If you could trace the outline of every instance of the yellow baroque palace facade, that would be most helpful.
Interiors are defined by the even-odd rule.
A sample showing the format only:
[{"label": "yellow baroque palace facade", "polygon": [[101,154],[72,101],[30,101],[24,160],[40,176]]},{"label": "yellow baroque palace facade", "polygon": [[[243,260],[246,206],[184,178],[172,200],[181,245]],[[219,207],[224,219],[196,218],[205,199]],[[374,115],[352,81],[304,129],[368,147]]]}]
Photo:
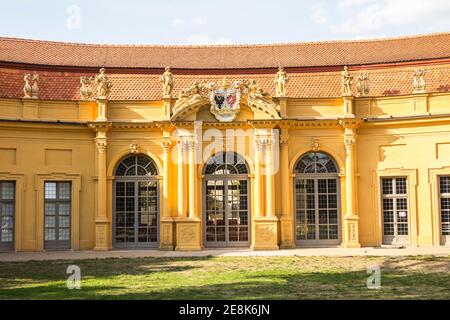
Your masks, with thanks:
[{"label": "yellow baroque palace facade", "polygon": [[0,251],[151,249],[174,250],[198,250],[217,247],[247,247],[256,250],[319,246],[354,248],[364,246],[438,246],[450,244],[450,33],[380,40],[302,43],[279,45],[203,46],[125,46],[76,44],[5,38],[0,39]]}]

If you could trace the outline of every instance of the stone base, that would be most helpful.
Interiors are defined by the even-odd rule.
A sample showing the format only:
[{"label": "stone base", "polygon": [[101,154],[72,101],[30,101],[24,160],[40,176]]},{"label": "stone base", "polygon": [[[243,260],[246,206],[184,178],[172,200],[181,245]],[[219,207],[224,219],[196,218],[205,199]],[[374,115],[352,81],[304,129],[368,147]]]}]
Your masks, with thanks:
[{"label": "stone base", "polygon": [[94,250],[97,251],[108,251],[112,249],[111,245],[109,240],[111,239],[110,232],[110,222],[107,220],[100,219],[102,220],[96,220],[95,225],[95,245]]},{"label": "stone base", "polygon": [[294,240],[294,228],[293,223],[294,225],[293,219],[292,219],[288,217],[283,217],[283,215],[280,219],[280,223],[281,239],[280,249],[291,249],[296,248],[296,246]]},{"label": "stone base", "polygon": [[251,248],[256,251],[267,250],[279,250],[278,241],[278,220],[275,216],[274,218],[255,218],[253,222],[254,226],[254,242]]},{"label": "stone base", "polygon": [[359,218],[357,215],[353,214],[347,214],[344,218],[344,240],[342,244],[341,243],[341,247],[346,248],[360,248],[361,246],[359,242],[359,226],[358,224]]},{"label": "stone base", "polygon": [[199,219],[181,218],[183,219],[177,219],[175,223],[176,225],[176,244],[175,251],[200,251],[203,249],[201,243],[201,223]]},{"label": "stone base", "polygon": [[160,222],[160,245],[159,249],[165,251],[173,251],[175,247],[174,242],[174,229],[175,223],[173,218],[162,218]]},{"label": "stone base", "polygon": [[339,246],[342,248],[361,248],[361,245],[358,243],[344,243]]}]

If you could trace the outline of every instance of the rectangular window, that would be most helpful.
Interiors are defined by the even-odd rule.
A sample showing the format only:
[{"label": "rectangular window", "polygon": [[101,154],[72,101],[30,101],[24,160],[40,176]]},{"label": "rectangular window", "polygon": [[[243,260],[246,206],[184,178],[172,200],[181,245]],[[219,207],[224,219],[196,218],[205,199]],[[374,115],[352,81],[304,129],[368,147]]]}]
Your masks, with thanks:
[{"label": "rectangular window", "polygon": [[0,181],[0,251],[14,251],[14,232],[15,210],[15,181]]},{"label": "rectangular window", "polygon": [[53,249],[55,250],[70,249],[71,229],[71,207],[72,189],[71,182],[44,182],[44,215],[44,245],[45,249]]},{"label": "rectangular window", "polygon": [[402,244],[408,244],[409,240],[409,224],[408,195],[407,178],[403,177],[398,177],[396,178],[382,178],[381,183],[383,230],[383,244],[391,245]]},{"label": "rectangular window", "polygon": [[450,176],[442,176],[439,178],[440,196],[440,212],[442,242],[445,246],[445,244],[450,244]]}]

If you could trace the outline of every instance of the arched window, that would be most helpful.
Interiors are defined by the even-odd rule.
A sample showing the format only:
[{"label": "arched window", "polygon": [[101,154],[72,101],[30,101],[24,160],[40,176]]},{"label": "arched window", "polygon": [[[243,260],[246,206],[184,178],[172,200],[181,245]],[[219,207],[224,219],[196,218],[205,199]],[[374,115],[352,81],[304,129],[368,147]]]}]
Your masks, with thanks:
[{"label": "arched window", "polygon": [[297,163],[295,167],[295,173],[300,174],[310,174],[331,173],[338,173],[337,165],[333,159],[328,155],[324,153],[320,152],[311,152],[304,155]]},{"label": "arched window", "polygon": [[117,167],[115,174],[116,177],[124,176],[129,177],[133,177],[158,176],[158,171],[155,163],[152,159],[147,156],[143,155],[131,155],[122,160],[121,162]]},{"label": "arched window", "polygon": [[157,177],[158,173],[157,167],[154,161],[150,157],[140,154],[133,154],[124,158],[118,165],[115,171],[114,193],[113,206],[114,204],[113,227],[113,246],[119,248],[149,248],[158,247],[159,207],[159,182]]},{"label": "arched window", "polygon": [[226,153],[220,153],[207,160],[204,172],[203,217],[204,239],[206,247],[225,247],[242,246],[247,247],[250,243],[250,180],[248,175],[249,170],[244,158],[236,153],[230,152]]},{"label": "arched window", "polygon": [[236,153],[231,152],[227,153],[220,153],[211,158],[207,161],[206,166],[204,172],[205,175],[223,175],[244,174],[248,174],[249,172],[245,159],[241,156]]},{"label": "arched window", "polygon": [[295,211],[296,241],[298,244],[313,245],[335,245],[340,243],[340,223],[339,186],[338,167],[335,161],[328,155],[322,152],[311,152],[302,156],[295,165],[294,192],[295,190]]}]

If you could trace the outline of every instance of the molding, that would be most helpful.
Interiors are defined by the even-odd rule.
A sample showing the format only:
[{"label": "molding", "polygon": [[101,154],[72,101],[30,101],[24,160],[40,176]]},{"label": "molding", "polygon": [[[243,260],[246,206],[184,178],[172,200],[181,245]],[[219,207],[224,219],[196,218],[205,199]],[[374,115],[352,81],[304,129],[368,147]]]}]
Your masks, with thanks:
[{"label": "molding", "polygon": [[35,177],[36,205],[35,203],[36,213],[36,251],[44,251],[44,182],[49,181],[54,181],[58,182],[63,181],[72,182],[71,215],[71,250],[80,250],[80,203],[81,181],[81,174],[75,173],[48,173],[46,174],[36,174]]},{"label": "molding", "polygon": [[409,215],[408,220],[410,245],[417,246],[418,244],[418,227],[417,204],[418,169],[408,169],[402,167],[398,168],[388,168],[380,170],[373,170],[372,181],[372,187],[376,189],[372,193],[375,197],[373,212],[377,218],[378,226],[378,230],[375,230],[377,240],[379,245],[382,245],[383,223],[381,205],[381,179],[391,177],[406,177],[408,182],[408,188],[407,192],[408,200],[408,209]]},{"label": "molding", "polygon": [[0,172],[0,181],[15,181],[15,201],[14,224],[14,251],[24,251],[24,217],[24,213],[26,202],[26,183],[27,183],[25,174],[9,172]]},{"label": "molding", "polygon": [[440,197],[439,176],[450,176],[450,166],[445,166],[438,168],[428,168],[428,182],[430,190],[431,202],[432,233],[433,246],[437,246],[442,245],[441,215],[440,208]]}]

